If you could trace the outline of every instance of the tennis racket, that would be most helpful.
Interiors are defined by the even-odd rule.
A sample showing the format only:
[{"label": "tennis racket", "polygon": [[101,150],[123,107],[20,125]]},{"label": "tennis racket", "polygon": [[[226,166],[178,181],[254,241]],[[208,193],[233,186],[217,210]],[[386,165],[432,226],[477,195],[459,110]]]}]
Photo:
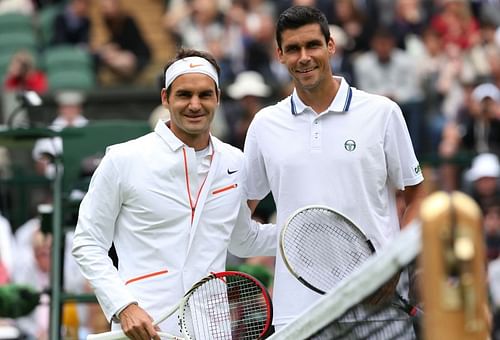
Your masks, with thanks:
[{"label": "tennis racket", "polygon": [[[324,294],[330,291],[365,261],[375,253],[375,249],[372,243],[361,229],[356,226],[350,219],[326,206],[307,206],[296,211],[289,217],[280,234],[280,251],[285,264],[292,275],[296,277],[303,285],[320,294]],[[390,286],[372,297],[372,302],[377,303],[391,293],[395,293],[398,301],[398,307],[406,311],[409,315],[414,316],[422,312],[396,293],[395,288],[399,279],[399,273],[390,282]]]},{"label": "tennis racket", "polygon": [[[267,333],[271,325],[272,317],[272,305],[270,297],[265,287],[256,279],[245,273],[230,271],[213,273],[205,277],[193,285],[190,289],[178,303],[160,316],[160,317],[152,323],[156,326],[178,311],[180,325],[182,337],[176,336],[162,332],[158,332],[159,336],[166,339],[184,340],[191,339],[212,339],[216,340],[223,339],[231,339],[254,340],[263,338]],[[88,336],[87,340],[106,340],[123,339],[127,337],[122,330],[118,330]]]}]

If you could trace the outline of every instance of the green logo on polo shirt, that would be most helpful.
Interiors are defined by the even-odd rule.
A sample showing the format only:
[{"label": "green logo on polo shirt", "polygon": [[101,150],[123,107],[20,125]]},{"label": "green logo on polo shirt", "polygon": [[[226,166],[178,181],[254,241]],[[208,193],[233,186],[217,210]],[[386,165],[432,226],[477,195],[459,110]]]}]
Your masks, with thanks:
[{"label": "green logo on polo shirt", "polygon": [[418,165],[414,168],[415,173],[418,174],[421,172],[421,167],[422,166]]},{"label": "green logo on polo shirt", "polygon": [[353,140],[347,140],[344,144],[344,146],[346,150],[351,152],[355,150],[356,148],[356,142]]}]

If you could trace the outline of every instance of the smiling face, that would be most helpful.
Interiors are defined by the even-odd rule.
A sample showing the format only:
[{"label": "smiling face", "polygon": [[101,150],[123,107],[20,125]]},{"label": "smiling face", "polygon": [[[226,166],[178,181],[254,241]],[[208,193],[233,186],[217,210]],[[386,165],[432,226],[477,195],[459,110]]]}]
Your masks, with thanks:
[{"label": "smiling face", "polygon": [[168,96],[166,89],[163,89],[161,95],[163,105],[170,111],[171,123],[170,127],[173,133],[182,141],[186,144],[198,150],[208,146],[210,126],[214,116],[218,103],[218,91],[212,78],[204,74],[198,73],[187,73],[176,78],[171,85],[171,89]]},{"label": "smiling face", "polygon": [[280,62],[286,66],[294,82],[295,86],[298,92],[319,90],[325,85],[327,81],[331,81],[332,74],[330,63],[330,57],[335,53],[335,45],[332,37],[326,42],[319,25],[314,23],[302,26],[296,29],[287,29],[282,32],[281,39],[281,48],[278,48],[278,55]]}]

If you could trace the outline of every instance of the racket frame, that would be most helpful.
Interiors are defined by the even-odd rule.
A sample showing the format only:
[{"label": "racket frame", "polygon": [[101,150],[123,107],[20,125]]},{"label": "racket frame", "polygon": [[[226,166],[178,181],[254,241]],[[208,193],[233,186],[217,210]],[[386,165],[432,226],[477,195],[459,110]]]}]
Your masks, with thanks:
[{"label": "racket frame", "polygon": [[[365,240],[372,252],[372,256],[376,254],[375,247],[364,231],[360,228],[350,219],[343,214],[330,207],[323,205],[309,205],[298,209],[289,216],[280,233],[279,247],[283,261],[290,273],[300,281],[304,285],[310,289],[322,295],[329,293],[318,288],[306,280],[291,267],[293,267],[285,253],[284,246],[284,240],[286,231],[291,222],[296,216],[304,211],[311,209],[320,209],[327,210],[339,216],[347,222],[352,228],[360,233],[365,239]],[[420,317],[423,315],[423,311],[417,307],[409,303],[409,301],[403,297],[396,291],[395,296],[399,303],[393,305],[405,311],[410,316]]]},{"label": "racket frame", "polygon": [[346,221],[353,229],[357,231],[364,237],[368,247],[372,250],[372,254],[375,254],[375,249],[372,243],[367,236],[364,231],[357,226],[354,222],[343,214],[335,210],[330,207],[323,205],[309,205],[298,209],[293,212],[288,218],[280,232],[279,248],[283,261],[290,273],[300,281],[304,285],[310,289],[318,293],[323,295],[328,292],[318,288],[314,285],[309,282],[294,270],[293,266],[287,256],[284,245],[287,230],[290,224],[295,217],[301,213],[307,210],[314,209],[320,209],[327,210],[337,215]]},{"label": "racket frame", "polygon": [[[193,285],[175,305],[168,309],[152,322],[155,327],[177,311],[179,311],[180,320],[181,332],[183,337],[179,337],[165,332],[157,332],[161,337],[172,340],[188,340],[193,339],[186,332],[186,324],[185,319],[183,316],[188,301],[191,295],[199,288],[209,281],[216,279],[225,280],[223,279],[229,276],[239,276],[251,281],[259,288],[266,303],[267,311],[267,316],[266,323],[259,338],[262,338],[270,330],[273,315],[272,310],[272,301],[268,292],[264,285],[259,280],[248,274],[236,271],[223,271],[209,274],[198,281]],[[127,337],[122,330],[117,330],[96,334],[90,334],[87,336],[87,340],[110,340],[127,339]]]}]

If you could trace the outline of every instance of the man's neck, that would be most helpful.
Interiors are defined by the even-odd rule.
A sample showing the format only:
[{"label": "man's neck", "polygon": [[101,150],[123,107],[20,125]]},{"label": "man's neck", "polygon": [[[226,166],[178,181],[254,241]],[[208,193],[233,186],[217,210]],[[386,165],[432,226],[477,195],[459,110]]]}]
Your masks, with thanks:
[{"label": "man's neck", "polygon": [[310,90],[296,87],[297,93],[299,97],[305,105],[310,106],[316,113],[320,113],[325,111],[331,104],[339,90],[340,86],[340,81],[332,77],[330,81],[325,81],[324,85]]},{"label": "man's neck", "polygon": [[182,130],[172,129],[171,123],[169,120],[166,124],[178,139],[179,139],[186,145],[198,151],[207,148],[210,142],[210,136],[209,132],[204,133],[196,135],[191,135],[184,132]]},{"label": "man's neck", "polygon": [[210,139],[210,138],[209,134],[206,135],[190,136],[191,135],[177,136],[183,143],[192,148],[196,151],[199,151],[204,149],[208,147]]}]

